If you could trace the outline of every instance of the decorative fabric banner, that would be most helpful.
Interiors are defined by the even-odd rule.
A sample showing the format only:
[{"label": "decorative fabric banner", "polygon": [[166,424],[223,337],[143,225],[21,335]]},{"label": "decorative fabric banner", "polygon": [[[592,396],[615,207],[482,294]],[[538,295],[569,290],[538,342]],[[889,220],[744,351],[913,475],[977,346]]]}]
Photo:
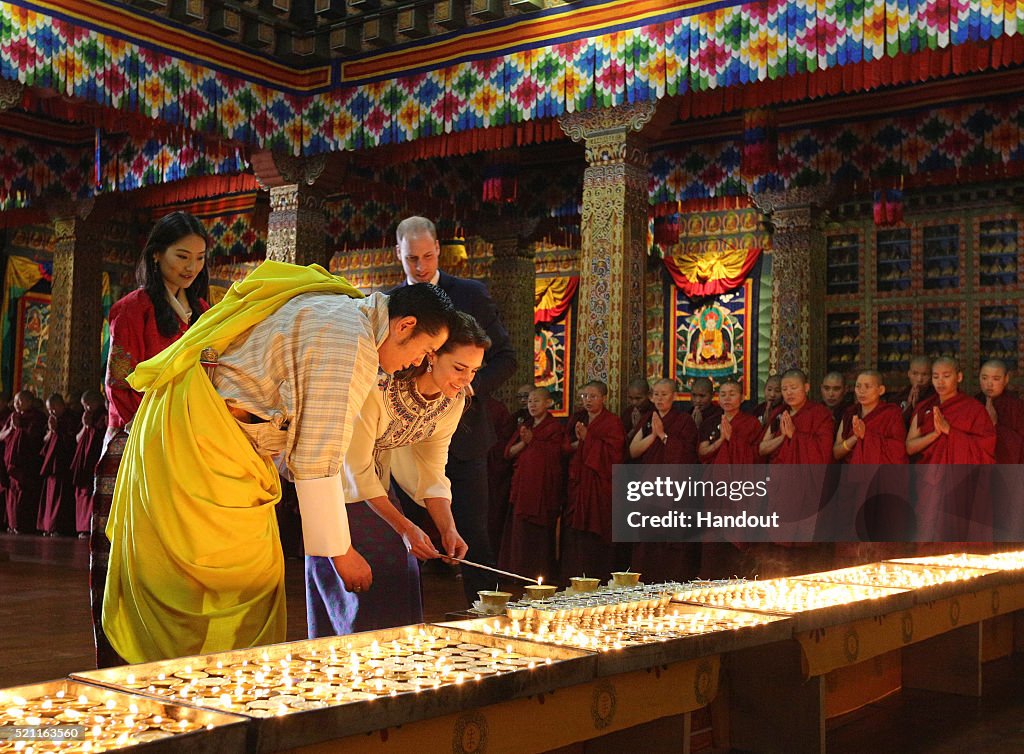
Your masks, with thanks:
[{"label": "decorative fabric banner", "polygon": [[535,282],[535,293],[534,320],[535,324],[551,323],[560,320],[573,305],[580,281],[578,275],[569,277],[559,277],[537,278]]},{"label": "decorative fabric banner", "polygon": [[43,279],[50,280],[52,276],[52,263],[40,263],[28,258],[17,256],[10,256],[7,261],[4,283],[3,303],[0,307],[0,332],[2,336],[2,356],[0,362],[0,390],[10,390],[12,386],[13,368],[15,361],[15,343],[17,331],[14,326],[12,313],[17,311],[18,302],[26,292]]},{"label": "decorative fabric banner", "polygon": [[698,298],[725,293],[739,286],[747,276],[760,257],[761,248],[710,250],[705,243],[673,255],[664,257],[664,263],[675,285],[690,298]]},{"label": "decorative fabric banner", "polygon": [[[751,82],[780,81],[795,99],[1007,66],[1024,58],[1024,41],[1018,34],[1024,15],[1024,3],[1008,0],[978,2],[863,0],[840,5],[830,0],[766,0],[728,5],[678,4],[606,3],[521,21],[522,28],[504,21],[440,41],[432,37],[396,56],[388,51],[333,66],[296,71],[237,49],[229,58],[228,48],[182,28],[171,48],[158,35],[167,31],[122,7],[93,0],[20,0],[0,3],[0,77],[100,106],[75,105],[79,121],[108,129],[149,118],[169,126],[294,154],[361,149],[449,133],[521,123],[593,107],[607,107],[695,91],[728,90]],[[594,12],[590,38],[579,39],[575,19]],[[37,108],[68,107],[62,97],[36,100]],[[125,27],[141,30],[127,37]]]}]

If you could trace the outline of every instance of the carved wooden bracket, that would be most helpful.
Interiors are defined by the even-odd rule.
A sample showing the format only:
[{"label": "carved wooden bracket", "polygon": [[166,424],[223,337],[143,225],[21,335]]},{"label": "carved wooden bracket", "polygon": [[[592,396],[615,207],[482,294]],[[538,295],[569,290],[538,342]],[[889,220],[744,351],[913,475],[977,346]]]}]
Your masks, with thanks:
[{"label": "carved wooden bracket", "polygon": [[327,162],[327,155],[323,154],[310,157],[298,157],[266,151],[255,153],[252,157],[253,171],[260,186],[265,190],[281,186],[298,184],[312,186],[323,173]]},{"label": "carved wooden bracket", "polygon": [[778,191],[772,191],[752,194],[751,199],[757,208],[768,217],[776,230],[788,230],[812,227],[821,220],[823,211],[831,202],[833,195],[832,187],[801,187]]},{"label": "carved wooden bracket", "polygon": [[23,97],[24,89],[24,85],[18,81],[6,80],[0,80],[0,111],[6,111],[21,104]]},{"label": "carved wooden bracket", "polygon": [[71,238],[75,237],[78,224],[89,216],[95,205],[95,197],[91,196],[82,200],[76,200],[68,196],[49,197],[45,202],[45,207],[48,217],[53,224],[55,234],[58,240]]},{"label": "carved wooden bracket", "polygon": [[609,108],[587,110],[561,115],[558,119],[560,127],[573,141],[578,142],[601,134],[621,131],[638,132],[652,119],[656,110],[656,103],[648,102],[641,102]]}]

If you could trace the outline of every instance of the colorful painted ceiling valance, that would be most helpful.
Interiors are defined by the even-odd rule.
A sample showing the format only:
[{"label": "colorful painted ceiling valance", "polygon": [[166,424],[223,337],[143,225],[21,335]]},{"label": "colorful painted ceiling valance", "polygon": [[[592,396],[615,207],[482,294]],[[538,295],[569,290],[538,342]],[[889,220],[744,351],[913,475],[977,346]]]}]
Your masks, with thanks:
[{"label": "colorful painted ceiling valance", "polygon": [[326,203],[327,224],[326,228],[328,247],[332,252],[389,247],[393,248],[394,241],[393,230],[399,219],[410,213],[400,205],[371,200],[363,201],[338,200]]},{"label": "colorful painted ceiling valance", "polygon": [[150,207],[150,214],[154,220],[172,211],[187,211],[205,224],[211,242],[207,253],[219,263],[235,263],[265,259],[269,208],[268,202],[258,202],[258,194],[255,190],[183,203]]},{"label": "colorful painted ceiling valance", "polygon": [[881,181],[903,180],[906,188],[950,182],[989,179],[1024,174],[1024,101],[1018,92],[989,97],[980,91],[975,92],[986,99],[903,111],[889,107],[878,113],[862,113],[863,120],[854,120],[852,116],[827,120],[816,125],[780,128],[777,138],[777,158],[772,172],[755,180],[745,180],[742,168],[743,145],[739,127],[733,139],[715,138],[669,148],[654,155],[650,166],[650,199],[655,205],[718,196],[738,196],[768,189],[818,185],[857,187],[866,194]]},{"label": "colorful painted ceiling valance", "polygon": [[571,307],[574,298],[578,289],[579,281],[579,276],[559,277],[537,278],[535,282],[535,293],[534,320],[535,324],[549,323],[559,321]]},{"label": "colorful painted ceiling valance", "polygon": [[698,298],[725,293],[739,286],[748,275],[761,255],[761,248],[720,248],[719,242],[711,241],[693,245],[665,258],[664,263],[675,285],[690,298]]},{"label": "colorful painted ceiling valance", "polygon": [[51,140],[40,129],[46,125],[37,118],[6,114],[0,124],[0,210],[19,209],[37,205],[40,197],[67,196],[76,199],[84,199],[95,194],[128,191],[147,186],[164,185],[186,178],[242,173],[250,166],[239,149],[217,142],[206,143],[201,139],[188,139],[185,145],[169,144],[155,138],[136,138],[123,133],[108,139],[92,132],[85,143],[67,143]]},{"label": "colorful painted ceiling valance", "polygon": [[[231,60],[228,47],[181,28],[177,34],[152,24],[152,39],[135,14],[136,33],[127,35],[120,16],[133,11],[97,0],[21,0],[0,3],[0,77],[192,130],[295,154],[364,148],[450,133],[553,117],[566,112],[792,77],[969,44],[971,66],[1001,67],[1016,57],[1024,5],[1013,0],[919,0],[910,4],[893,0],[766,0],[750,3],[707,3],[620,2],[555,12],[529,20],[529,34],[519,34],[517,24],[497,22],[459,36],[450,53],[451,40],[429,40],[328,68],[294,71],[241,50]],[[585,38],[574,24],[584,11],[595,16]],[[874,71],[882,85],[903,71]],[[917,81],[951,72],[925,68]],[[1013,38],[1013,50],[1000,42]]]}]

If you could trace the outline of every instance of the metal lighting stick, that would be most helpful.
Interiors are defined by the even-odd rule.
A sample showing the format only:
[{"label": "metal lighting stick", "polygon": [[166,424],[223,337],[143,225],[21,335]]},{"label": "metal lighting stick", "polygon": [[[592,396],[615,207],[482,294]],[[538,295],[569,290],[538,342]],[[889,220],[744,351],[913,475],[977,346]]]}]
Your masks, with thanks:
[{"label": "metal lighting stick", "polygon": [[491,567],[466,560],[448,556],[442,556],[444,559],[464,565],[480,569],[489,571],[512,578],[535,584],[541,583],[538,579],[530,578]]}]

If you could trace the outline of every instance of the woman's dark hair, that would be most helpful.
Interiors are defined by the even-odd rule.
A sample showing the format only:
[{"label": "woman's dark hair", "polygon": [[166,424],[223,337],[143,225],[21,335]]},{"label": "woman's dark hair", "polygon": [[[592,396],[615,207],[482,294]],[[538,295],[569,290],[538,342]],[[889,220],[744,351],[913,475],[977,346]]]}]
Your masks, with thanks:
[{"label": "woman's dark hair", "polygon": [[448,338],[442,346],[437,350],[438,354],[448,353],[457,347],[469,345],[476,346],[484,349],[485,351],[491,347],[492,341],[474,317],[464,312],[454,311],[450,317]]},{"label": "woman's dark hair", "polygon": [[[452,311],[448,323],[449,335],[447,341],[435,352],[439,355],[447,353],[459,347],[466,346],[475,346],[486,350],[490,348],[492,341],[474,317],[464,312]],[[395,375],[404,378],[421,376],[427,370],[428,358],[424,358],[420,364]]]},{"label": "woman's dark hair", "polygon": [[[173,244],[188,236],[194,235],[203,239],[208,250],[210,243],[209,235],[200,221],[189,213],[177,211],[166,215],[156,222],[142,251],[136,270],[137,285],[145,289],[153,304],[158,330],[163,337],[168,338],[177,334],[180,320],[167,299],[167,290],[155,256],[164,252]],[[207,265],[205,264],[185,292],[189,307],[193,313],[190,324],[198,318],[201,310],[200,300],[208,297],[209,277]]]}]

